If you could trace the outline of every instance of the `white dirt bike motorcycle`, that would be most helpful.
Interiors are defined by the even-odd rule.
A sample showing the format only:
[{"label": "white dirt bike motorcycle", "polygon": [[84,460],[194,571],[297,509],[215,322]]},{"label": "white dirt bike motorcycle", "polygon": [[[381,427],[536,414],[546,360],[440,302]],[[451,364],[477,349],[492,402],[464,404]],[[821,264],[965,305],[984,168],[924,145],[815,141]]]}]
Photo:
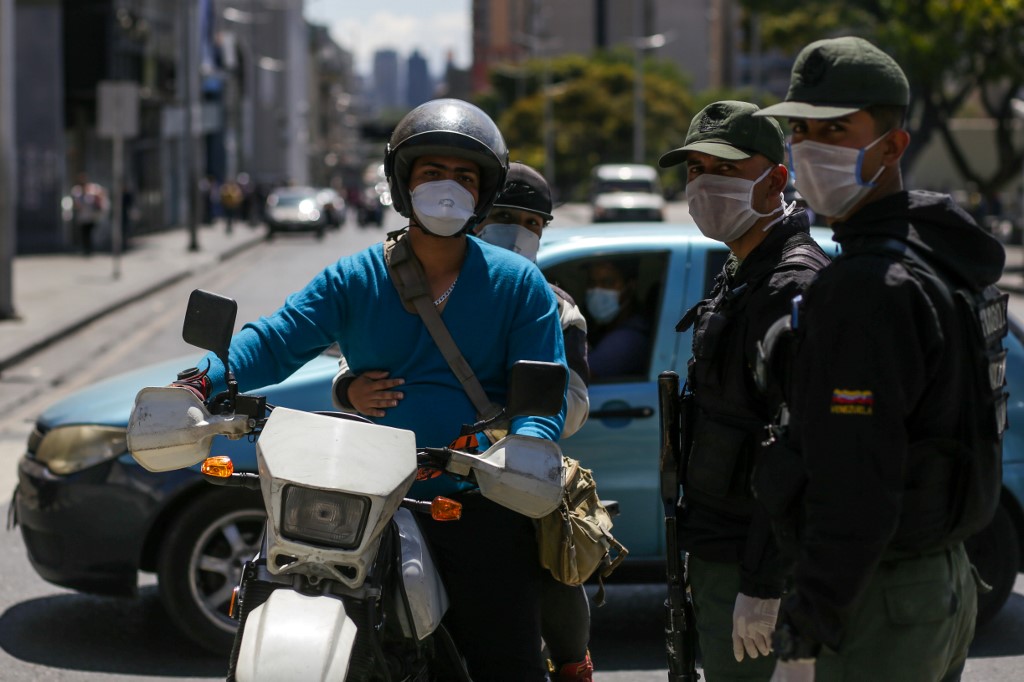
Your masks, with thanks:
[{"label": "white dirt bike motorcycle", "polygon": [[[351,414],[302,412],[277,406],[267,418],[265,397],[240,394],[228,367],[228,390],[204,403],[190,390],[178,387],[146,387],[139,392],[128,427],[128,444],[134,458],[150,471],[165,471],[201,465],[207,481],[262,490],[268,518],[260,553],[245,564],[232,604],[232,616],[239,621],[227,679],[240,681],[339,680],[470,680],[459,653],[441,621],[447,607],[447,596],[414,515],[431,512],[436,519],[458,518],[458,503],[441,497],[428,503],[404,498],[420,468],[443,470],[475,480],[483,496],[527,516],[538,519],[558,507],[564,482],[562,459],[557,443],[510,434],[479,455],[443,448],[417,450],[412,431],[381,426]],[[561,407],[566,370],[558,364],[525,362],[512,367],[505,416],[555,414]],[[235,301],[197,290],[190,299],[183,334],[186,341],[217,354],[225,364],[236,310]],[[258,473],[234,472],[228,457],[208,457],[214,437],[242,438],[257,434]],[[476,433],[496,420],[464,426],[463,433]]]}]

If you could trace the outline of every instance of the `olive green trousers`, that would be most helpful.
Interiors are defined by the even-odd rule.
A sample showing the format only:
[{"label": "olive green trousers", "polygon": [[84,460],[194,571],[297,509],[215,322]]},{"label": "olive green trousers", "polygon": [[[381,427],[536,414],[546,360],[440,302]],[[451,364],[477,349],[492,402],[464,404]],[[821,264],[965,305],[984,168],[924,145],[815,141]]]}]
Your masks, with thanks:
[{"label": "olive green trousers", "polygon": [[960,679],[974,631],[977,608],[977,585],[963,544],[951,548],[919,556],[882,560],[846,628],[844,638],[837,652],[825,647],[817,659],[816,682],[952,682]]},{"label": "olive green trousers", "polygon": [[775,665],[775,658],[771,655],[753,659],[745,654],[743,662],[737,662],[733,654],[732,633],[732,616],[740,582],[739,563],[707,562],[690,555],[687,558],[688,575],[696,620],[704,678],[708,682],[727,682],[733,680],[769,680]]},{"label": "olive green trousers", "polygon": [[[977,607],[977,589],[974,575],[962,543],[950,549],[914,556],[889,555],[879,564],[847,626],[845,636],[838,650],[824,647],[817,660],[815,682],[954,682],[960,679],[973,636]],[[739,585],[739,564],[708,562],[688,556],[688,569],[704,672],[707,682],[725,682],[731,680],[769,680],[775,663],[774,657],[748,658],[737,664],[732,651],[732,612]]]}]

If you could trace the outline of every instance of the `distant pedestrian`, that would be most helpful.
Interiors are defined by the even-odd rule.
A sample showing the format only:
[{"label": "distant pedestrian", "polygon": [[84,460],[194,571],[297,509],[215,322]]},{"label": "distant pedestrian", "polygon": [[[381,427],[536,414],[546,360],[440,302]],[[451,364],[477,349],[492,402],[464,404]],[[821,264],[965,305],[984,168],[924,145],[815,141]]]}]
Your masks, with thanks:
[{"label": "distant pedestrian", "polygon": [[100,184],[89,181],[87,174],[83,172],[77,176],[77,183],[71,188],[72,206],[72,221],[84,255],[91,256],[93,249],[93,236],[97,223],[102,220],[109,206],[106,190]]},{"label": "distant pedestrian", "polygon": [[226,232],[231,235],[234,220],[238,215],[243,203],[244,196],[239,184],[232,180],[227,180],[220,186],[220,201],[223,208],[226,224]]}]

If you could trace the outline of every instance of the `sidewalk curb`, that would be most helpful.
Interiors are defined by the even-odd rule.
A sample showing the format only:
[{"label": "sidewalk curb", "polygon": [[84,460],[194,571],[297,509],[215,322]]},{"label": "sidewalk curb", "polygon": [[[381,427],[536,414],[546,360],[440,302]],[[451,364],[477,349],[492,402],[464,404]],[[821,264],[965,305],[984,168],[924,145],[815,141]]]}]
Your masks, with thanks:
[{"label": "sidewalk curb", "polygon": [[[131,305],[198,273],[200,267],[195,264],[154,283],[139,291],[111,301],[104,307],[85,316],[53,329],[52,332],[23,348],[8,356],[0,357],[0,373],[50,346],[57,341],[85,327],[127,305]],[[216,255],[216,263],[224,262],[265,241],[260,235]]]}]

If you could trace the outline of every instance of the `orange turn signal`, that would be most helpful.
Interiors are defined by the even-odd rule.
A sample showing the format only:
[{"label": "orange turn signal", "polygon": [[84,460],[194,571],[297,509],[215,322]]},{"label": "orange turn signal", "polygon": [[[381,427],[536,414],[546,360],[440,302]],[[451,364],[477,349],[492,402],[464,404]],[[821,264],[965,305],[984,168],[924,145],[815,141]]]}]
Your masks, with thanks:
[{"label": "orange turn signal", "polygon": [[229,456],[213,456],[205,459],[201,466],[201,473],[205,475],[224,478],[229,478],[233,473],[233,463]]},{"label": "orange turn signal", "polygon": [[240,590],[238,586],[235,586],[232,591],[232,592],[229,604],[229,614],[228,614],[230,618],[237,619],[235,612],[236,607]]},{"label": "orange turn signal", "polygon": [[455,521],[461,519],[462,508],[462,504],[456,501],[442,496],[438,496],[433,499],[431,503],[431,515],[434,520],[439,521]]}]

